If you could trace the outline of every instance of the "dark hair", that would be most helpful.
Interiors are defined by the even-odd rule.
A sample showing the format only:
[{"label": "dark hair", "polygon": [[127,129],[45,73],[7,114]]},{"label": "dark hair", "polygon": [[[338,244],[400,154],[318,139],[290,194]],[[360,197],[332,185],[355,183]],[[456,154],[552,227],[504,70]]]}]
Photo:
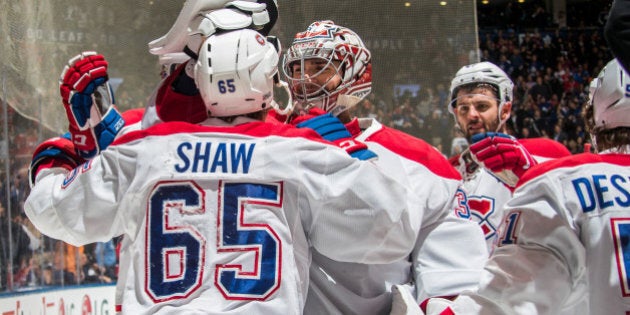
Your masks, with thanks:
[{"label": "dark hair", "polygon": [[620,127],[608,129],[595,128],[594,112],[593,107],[590,103],[584,110],[583,116],[586,131],[591,134],[592,137],[598,151],[601,151],[613,148],[618,148],[630,144],[630,127]]}]

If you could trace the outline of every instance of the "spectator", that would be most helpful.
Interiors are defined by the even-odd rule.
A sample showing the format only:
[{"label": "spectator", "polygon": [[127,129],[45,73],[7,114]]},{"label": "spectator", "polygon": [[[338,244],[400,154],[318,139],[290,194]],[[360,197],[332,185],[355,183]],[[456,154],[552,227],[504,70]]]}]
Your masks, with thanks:
[{"label": "spectator", "polygon": [[78,283],[80,278],[77,273],[77,261],[78,257],[77,254],[81,255],[83,251],[83,247],[75,247],[60,241],[55,241],[54,246],[52,273],[52,283],[55,285],[69,285]]},{"label": "spectator", "polygon": [[540,102],[541,98],[541,97],[545,99],[550,99],[551,97],[552,91],[549,85],[544,82],[543,77],[542,75],[537,75],[536,78],[536,82],[529,91],[529,93],[536,102]]},{"label": "spectator", "polygon": [[113,239],[106,242],[98,242],[95,247],[94,252],[95,261],[99,268],[104,270],[103,274],[108,277],[112,279],[116,279],[116,266],[117,262],[116,249]]},{"label": "spectator", "polygon": [[84,253],[80,254],[81,274],[81,283],[110,283],[113,281],[110,277],[105,274],[105,268],[100,265],[96,262],[92,256],[89,256]]},{"label": "spectator", "polygon": [[554,124],[554,131],[552,137],[553,140],[562,143],[569,138],[567,134],[563,129],[560,124],[556,124],[555,126]]},{"label": "spectator", "polygon": [[22,215],[24,202],[27,196],[29,191],[28,187],[28,183],[25,176],[24,178],[21,173],[17,173],[13,178],[11,183],[10,192],[10,198],[11,206],[10,213],[11,217],[15,217],[17,215]]},{"label": "spectator", "polygon": [[[29,237],[21,225],[22,216],[18,215],[9,222],[8,214],[5,207],[0,202],[0,222],[4,225],[0,227],[0,267],[0,290],[14,289],[27,283],[27,277],[32,255],[32,251],[29,246],[33,246]],[[5,224],[10,225],[10,234],[8,228]]]}]

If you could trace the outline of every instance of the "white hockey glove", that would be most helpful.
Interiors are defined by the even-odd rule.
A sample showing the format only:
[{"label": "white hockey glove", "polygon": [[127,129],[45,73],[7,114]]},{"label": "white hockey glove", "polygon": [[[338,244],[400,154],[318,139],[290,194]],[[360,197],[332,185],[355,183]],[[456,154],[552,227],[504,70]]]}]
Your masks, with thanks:
[{"label": "white hockey glove", "polygon": [[[167,34],[149,43],[150,53],[157,55],[162,55],[170,53],[186,52],[194,57],[204,39],[220,30],[233,30],[245,28],[250,28],[258,30],[265,30],[274,24],[277,17],[277,9],[275,1],[267,0],[260,3],[255,0],[238,0],[234,1],[218,0],[187,0],[175,23]],[[268,5],[273,7],[268,10]]]}]

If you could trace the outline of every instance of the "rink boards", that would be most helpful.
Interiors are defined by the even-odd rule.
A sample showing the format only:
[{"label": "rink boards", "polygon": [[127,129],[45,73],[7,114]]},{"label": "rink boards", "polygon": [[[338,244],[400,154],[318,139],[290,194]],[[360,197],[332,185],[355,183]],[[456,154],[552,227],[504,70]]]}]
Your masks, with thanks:
[{"label": "rink boards", "polygon": [[71,315],[75,314],[86,315],[111,315],[115,314],[115,285],[88,285],[86,286],[79,286],[38,289],[27,291],[15,292],[8,294],[0,294],[0,315],[28,315],[32,314],[61,315]]}]

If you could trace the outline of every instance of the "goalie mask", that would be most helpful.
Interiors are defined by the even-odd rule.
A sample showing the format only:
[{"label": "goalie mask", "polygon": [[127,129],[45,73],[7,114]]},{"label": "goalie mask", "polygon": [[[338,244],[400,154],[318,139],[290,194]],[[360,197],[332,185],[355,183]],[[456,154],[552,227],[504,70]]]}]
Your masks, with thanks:
[{"label": "goalie mask", "polygon": [[[496,94],[498,98],[498,116],[497,118],[499,122],[498,126],[499,130],[510,116],[508,114],[504,120],[500,118],[504,105],[513,100],[513,90],[514,84],[506,73],[499,67],[489,62],[480,62],[462,67],[456,74],[451,83],[450,90],[450,102],[448,106],[449,112],[455,116],[454,108],[457,102],[456,98],[459,91],[462,87],[469,88],[486,85],[490,87]],[[458,124],[457,119],[454,120]]]},{"label": "goalie mask", "polygon": [[277,71],[277,66],[279,59],[278,53],[273,45],[268,42],[258,31],[243,29],[214,35],[204,41],[199,52],[199,58],[195,65],[194,70],[195,81],[210,116],[219,117],[227,117],[252,113],[270,108],[273,104],[273,78]]},{"label": "goalie mask", "polygon": [[[331,21],[319,21],[311,24],[306,31],[296,34],[292,44],[284,57],[283,64],[283,70],[288,82],[292,97],[295,105],[306,110],[312,107],[318,107],[327,112],[336,115],[354,106],[371,92],[371,55],[358,35],[352,30],[335,24]],[[306,62],[316,62],[317,73],[305,73]],[[340,78],[340,83],[336,86],[335,78]]]}]

